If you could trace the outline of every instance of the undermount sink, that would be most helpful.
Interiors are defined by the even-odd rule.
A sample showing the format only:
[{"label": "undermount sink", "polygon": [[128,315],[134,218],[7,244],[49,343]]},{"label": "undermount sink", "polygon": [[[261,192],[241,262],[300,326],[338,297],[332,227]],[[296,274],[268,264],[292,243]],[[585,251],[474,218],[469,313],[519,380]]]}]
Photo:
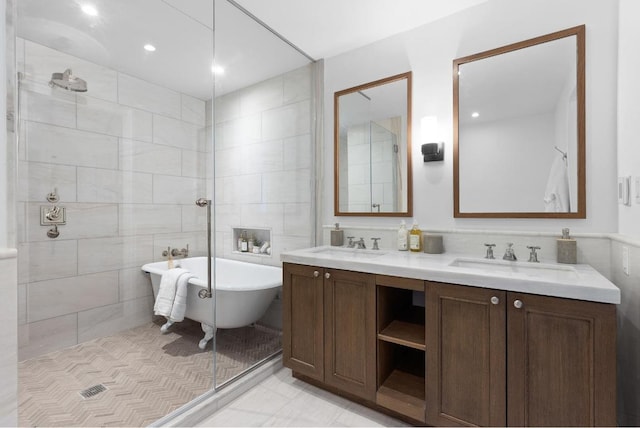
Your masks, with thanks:
[{"label": "undermount sink", "polygon": [[541,263],[519,262],[487,259],[463,258],[456,258],[448,266],[478,270],[486,272],[511,274],[538,277],[560,278],[567,279],[575,278],[579,275],[573,267]]},{"label": "undermount sink", "polygon": [[373,250],[339,247],[322,247],[311,252],[320,255],[325,255],[327,256],[345,258],[343,257],[358,258],[375,258],[386,254],[386,251]]}]

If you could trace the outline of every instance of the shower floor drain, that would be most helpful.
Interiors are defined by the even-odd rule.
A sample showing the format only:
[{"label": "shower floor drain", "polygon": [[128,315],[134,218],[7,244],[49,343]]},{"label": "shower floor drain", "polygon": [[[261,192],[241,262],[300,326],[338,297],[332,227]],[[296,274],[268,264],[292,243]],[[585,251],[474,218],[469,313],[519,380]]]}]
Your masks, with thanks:
[{"label": "shower floor drain", "polygon": [[79,393],[84,399],[89,398],[107,390],[107,389],[103,384],[99,384],[97,385],[96,385],[79,392]]}]

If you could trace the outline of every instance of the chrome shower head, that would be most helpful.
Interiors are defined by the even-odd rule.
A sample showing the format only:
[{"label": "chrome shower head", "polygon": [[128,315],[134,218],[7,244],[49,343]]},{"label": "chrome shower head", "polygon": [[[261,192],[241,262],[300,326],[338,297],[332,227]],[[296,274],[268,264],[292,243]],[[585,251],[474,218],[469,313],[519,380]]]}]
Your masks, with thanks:
[{"label": "chrome shower head", "polygon": [[73,75],[71,69],[67,69],[64,73],[52,73],[52,77],[49,83],[50,87],[58,87],[62,88],[66,90],[77,92],[87,92],[87,85],[86,81],[78,77]]}]

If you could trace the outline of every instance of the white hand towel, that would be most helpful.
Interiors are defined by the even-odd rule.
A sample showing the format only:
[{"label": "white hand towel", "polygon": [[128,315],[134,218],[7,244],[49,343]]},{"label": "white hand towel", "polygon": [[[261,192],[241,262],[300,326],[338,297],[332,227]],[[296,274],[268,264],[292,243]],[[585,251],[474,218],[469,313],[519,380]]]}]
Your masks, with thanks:
[{"label": "white hand towel", "polygon": [[162,275],[154,307],[154,313],[161,316],[170,317],[176,296],[177,286],[179,278],[184,274],[190,272],[180,268],[166,270]]},{"label": "white hand towel", "polygon": [[175,297],[169,318],[172,321],[176,322],[180,322],[184,320],[184,316],[186,311],[187,297],[187,287],[189,279],[195,276],[189,272],[186,272],[179,276],[178,280],[177,280]]}]

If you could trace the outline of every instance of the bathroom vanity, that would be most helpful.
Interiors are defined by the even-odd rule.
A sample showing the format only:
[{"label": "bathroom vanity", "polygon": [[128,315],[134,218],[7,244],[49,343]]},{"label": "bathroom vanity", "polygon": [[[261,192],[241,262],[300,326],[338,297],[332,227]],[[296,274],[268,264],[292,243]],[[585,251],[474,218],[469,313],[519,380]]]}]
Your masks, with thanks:
[{"label": "bathroom vanity", "polygon": [[525,426],[591,426],[616,424],[616,305],[620,300],[619,289],[588,265],[564,265],[490,260],[445,254],[435,255],[390,251],[357,250],[333,247],[317,247],[283,254],[283,307],[284,325],[283,350],[284,365],[292,369],[294,376],[354,400],[418,424],[434,425]]}]

